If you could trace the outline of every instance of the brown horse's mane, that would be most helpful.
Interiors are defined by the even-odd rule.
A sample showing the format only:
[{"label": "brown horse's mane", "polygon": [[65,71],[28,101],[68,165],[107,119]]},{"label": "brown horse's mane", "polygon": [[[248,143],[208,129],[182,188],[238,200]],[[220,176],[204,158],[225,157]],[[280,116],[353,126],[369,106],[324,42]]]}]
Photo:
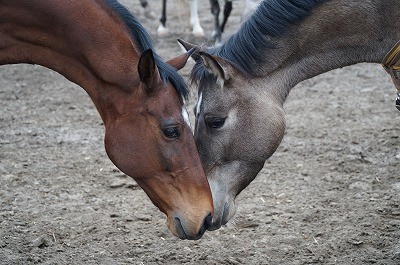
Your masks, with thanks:
[{"label": "brown horse's mane", "polygon": [[114,10],[121,19],[129,29],[132,37],[140,52],[144,53],[143,52],[149,49],[153,50],[154,57],[161,77],[164,83],[169,82],[173,85],[181,97],[181,101],[183,98],[187,99],[189,93],[186,85],[184,80],[180,74],[171,66],[163,61],[160,56],[155,53],[153,47],[151,38],[149,34],[146,30],[132,14],[129,10],[117,1],[115,0],[106,0],[107,3],[112,10]]}]

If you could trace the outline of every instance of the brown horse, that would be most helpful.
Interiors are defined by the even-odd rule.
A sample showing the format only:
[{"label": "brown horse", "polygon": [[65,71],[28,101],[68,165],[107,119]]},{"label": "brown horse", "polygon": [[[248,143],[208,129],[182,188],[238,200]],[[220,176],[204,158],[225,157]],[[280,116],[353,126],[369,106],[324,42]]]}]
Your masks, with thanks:
[{"label": "brown horse", "polygon": [[105,125],[105,148],[110,159],[119,169],[136,180],[157,207],[167,215],[167,224],[173,234],[183,239],[199,239],[206,229],[206,220],[211,218],[213,211],[212,199],[209,186],[202,167],[187,119],[187,114],[183,106],[183,99],[187,94],[185,83],[176,70],[185,66],[189,53],[165,63],[155,54],[148,34],[135,18],[124,7],[114,0],[73,0],[67,1],[45,0],[1,0],[0,5],[0,65],[21,63],[38,64],[58,72],[71,81],[81,86],[89,94]]},{"label": "brown horse", "polygon": [[[275,152],[283,137],[285,129],[285,121],[283,105],[291,89],[297,84],[302,81],[331,70],[361,62],[384,63],[400,94],[400,45],[394,46],[400,39],[400,0],[263,0],[252,16],[242,24],[238,32],[218,48],[204,48],[192,55],[197,61],[192,71],[192,78],[198,85],[198,100],[196,110],[196,120],[195,137],[206,174],[209,180],[214,200],[214,214],[211,229],[216,229],[228,222],[235,212],[235,198],[256,176],[263,167],[265,161]],[[189,43],[183,43],[188,48],[193,48]],[[400,98],[396,102],[400,107]]]}]

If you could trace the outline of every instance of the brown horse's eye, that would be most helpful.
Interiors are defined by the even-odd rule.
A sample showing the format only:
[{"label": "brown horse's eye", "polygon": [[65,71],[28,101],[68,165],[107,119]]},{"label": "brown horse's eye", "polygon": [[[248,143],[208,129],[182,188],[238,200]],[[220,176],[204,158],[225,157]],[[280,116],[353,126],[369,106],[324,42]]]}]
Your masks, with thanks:
[{"label": "brown horse's eye", "polygon": [[209,118],[205,120],[206,124],[209,128],[216,129],[220,128],[224,125],[226,118],[214,117],[213,118]]},{"label": "brown horse's eye", "polygon": [[179,138],[180,134],[178,127],[168,127],[163,130],[164,135],[168,138]]}]

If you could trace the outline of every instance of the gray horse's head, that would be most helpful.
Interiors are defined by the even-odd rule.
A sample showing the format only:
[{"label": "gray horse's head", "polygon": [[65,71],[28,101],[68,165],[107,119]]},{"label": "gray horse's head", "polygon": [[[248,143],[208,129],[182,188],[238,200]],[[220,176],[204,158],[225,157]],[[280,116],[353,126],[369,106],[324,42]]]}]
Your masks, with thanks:
[{"label": "gray horse's head", "polygon": [[230,63],[223,59],[205,52],[201,52],[193,55],[196,63],[192,71],[192,78],[198,87],[198,100],[194,111],[196,116],[195,133],[195,139],[211,189],[214,203],[214,215],[209,230],[214,230],[225,224],[232,218],[236,211],[235,198],[256,176],[263,167],[266,160],[274,153],[282,139],[285,129],[285,120],[281,101],[265,87],[252,82],[245,74]]}]

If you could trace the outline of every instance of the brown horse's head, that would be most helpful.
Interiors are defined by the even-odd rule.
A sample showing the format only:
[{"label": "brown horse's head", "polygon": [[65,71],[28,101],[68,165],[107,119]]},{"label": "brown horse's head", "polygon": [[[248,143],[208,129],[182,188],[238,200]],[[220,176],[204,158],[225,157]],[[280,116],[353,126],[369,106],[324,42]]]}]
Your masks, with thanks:
[{"label": "brown horse's head", "polygon": [[134,178],[147,194],[156,206],[167,215],[169,227],[173,234],[183,239],[197,239],[201,237],[213,212],[212,196],[208,185],[188,122],[182,99],[187,91],[186,85],[176,70],[184,67],[190,53],[165,63],[152,50],[153,45],[147,32],[130,12],[116,0],[43,1],[14,0],[12,1],[0,1],[0,64],[23,63],[32,63],[41,65],[54,70],[84,88],[91,98],[103,120],[106,129],[105,142],[106,151],[113,163],[126,174]]},{"label": "brown horse's head", "polygon": [[[106,126],[105,144],[108,156],[119,169],[136,180],[157,207],[167,215],[167,224],[173,234],[183,239],[199,239],[204,232],[213,212],[213,205],[210,189],[200,161],[189,124],[187,113],[183,105],[175,83],[168,77],[165,81],[160,74],[158,62],[150,49],[143,53],[138,63],[139,83],[138,88],[133,91],[112,95],[119,98],[111,101],[118,105],[109,109],[118,109],[118,113],[111,119],[107,119]],[[175,68],[179,69],[184,66],[189,55],[187,55],[170,61],[168,65],[162,65],[164,71],[176,72]]]}]

